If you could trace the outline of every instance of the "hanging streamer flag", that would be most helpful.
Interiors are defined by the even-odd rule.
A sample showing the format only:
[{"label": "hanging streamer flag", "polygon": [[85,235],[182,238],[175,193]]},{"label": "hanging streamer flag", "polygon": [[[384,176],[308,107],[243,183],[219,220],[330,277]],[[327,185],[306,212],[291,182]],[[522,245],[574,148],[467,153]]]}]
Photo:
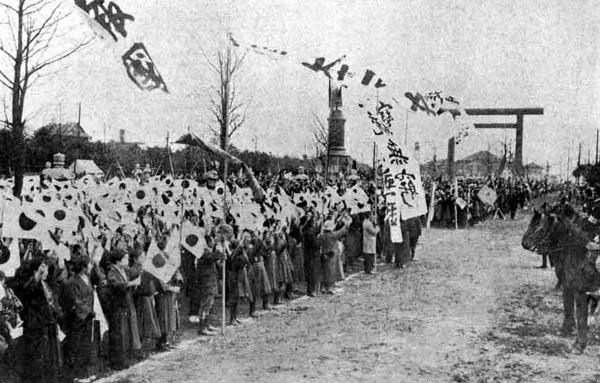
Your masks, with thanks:
[{"label": "hanging streamer flag", "polygon": [[[423,94],[417,93],[406,92],[404,100],[408,100],[410,104],[408,108],[414,112],[423,112],[433,117],[439,116],[445,113],[449,113],[457,124],[452,132],[455,139],[455,143],[458,144],[465,138],[472,135],[477,134],[473,124],[467,120],[467,113],[460,106],[460,104],[454,97],[445,95],[440,90]],[[406,105],[406,103],[393,99],[396,103]]]},{"label": "hanging streamer flag", "polygon": [[[104,4],[104,0],[93,0],[89,2],[86,0],[74,0],[76,6],[78,7],[94,21],[88,19],[90,25],[93,30],[100,38],[104,38],[108,35],[114,39],[114,41],[118,41],[117,33],[123,37],[127,37],[126,21],[134,21],[135,19],[132,15],[124,13],[118,5],[111,0],[106,7]],[[101,30],[98,29],[99,26]]]},{"label": "hanging streamer flag", "polygon": [[261,47],[256,44],[248,44],[242,43],[234,38],[230,32],[230,40],[233,46],[254,53],[261,54],[273,59],[278,59],[285,57],[304,67],[309,69],[317,73],[321,73],[329,79],[340,82],[344,82],[348,79],[354,79],[364,86],[372,86],[375,88],[381,88],[386,86],[382,78],[378,77],[374,71],[370,69],[356,71],[352,71],[349,65],[342,63],[346,55],[330,61],[325,57],[317,57],[312,60],[296,60],[290,56],[288,51],[270,48],[271,47]]},{"label": "hanging streamer flag", "polygon": [[385,134],[391,134],[392,123],[394,119],[391,113],[393,106],[384,102],[380,101],[377,106],[375,112],[368,111],[367,114],[371,122],[374,126],[373,131],[376,136],[379,136]]},{"label": "hanging streamer flag", "polygon": [[341,57],[331,62],[332,63],[325,64],[326,59],[323,57],[316,58],[312,64],[306,62],[302,62],[303,66],[316,72],[321,72],[330,79],[332,79],[331,72],[330,74],[331,69],[343,60],[346,56],[345,55]]},{"label": "hanging streamer flag", "polygon": [[131,48],[122,56],[123,63],[130,79],[142,90],[151,91],[156,89],[160,89],[166,93],[169,93],[166,85],[162,77],[158,71],[144,44],[139,42],[133,44]]},{"label": "hanging streamer flag", "polygon": [[236,39],[235,40],[233,36],[230,32],[229,37],[231,42],[234,47],[243,49],[250,52],[262,55],[266,57],[275,61],[282,58],[287,56],[289,52],[282,50],[274,49],[266,47],[265,46],[261,47],[256,44],[252,44],[248,45],[244,44],[240,44]]},{"label": "hanging streamer flag", "polygon": [[140,42],[131,43],[128,39],[127,21],[133,22],[135,17],[122,11],[119,5],[112,1],[105,6],[105,0],[74,0],[78,10],[83,13],[84,18],[96,36],[106,41],[113,40],[111,46],[118,47],[115,49],[127,49],[119,43],[121,42],[130,46],[125,53],[121,55],[122,62],[129,78],[138,88],[144,91],[152,91],[157,89],[169,93],[166,83],[158,71],[154,62],[144,44]]},{"label": "hanging streamer flag", "polygon": [[[466,119],[466,114],[463,109],[459,108],[459,103],[454,97],[445,95],[439,91],[435,91],[422,94],[418,93],[406,92],[403,98],[393,98],[388,102],[378,103],[376,112],[367,111],[367,117],[374,123],[382,119],[393,119],[391,112],[391,100],[402,108],[416,112],[423,112],[432,117],[436,117],[446,113],[451,114],[455,123],[452,130],[447,132],[449,137],[455,136],[455,142],[459,145],[462,139],[475,133],[474,125]],[[245,44],[238,41],[230,33],[230,39],[233,45],[246,51],[260,54],[273,59],[279,59],[283,56],[301,66],[323,75],[328,79],[338,83],[335,89],[339,91],[344,87],[348,87],[348,79],[353,79],[362,86],[378,89],[388,86],[383,79],[377,75],[375,71],[368,68],[363,70],[357,70],[344,63],[345,55],[329,61],[326,57],[318,57],[312,60],[297,60],[291,57],[288,52],[266,47],[261,47],[256,44]],[[357,103],[360,109],[371,103],[368,98]],[[340,97],[332,97],[330,92],[330,104]],[[381,128],[379,134],[386,133]]]}]

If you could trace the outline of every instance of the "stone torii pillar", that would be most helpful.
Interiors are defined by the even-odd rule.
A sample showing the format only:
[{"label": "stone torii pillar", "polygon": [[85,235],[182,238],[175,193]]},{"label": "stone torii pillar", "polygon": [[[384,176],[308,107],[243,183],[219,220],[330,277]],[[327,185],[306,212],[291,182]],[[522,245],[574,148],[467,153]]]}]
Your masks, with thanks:
[{"label": "stone torii pillar", "polygon": [[[465,109],[466,115],[477,116],[502,115],[512,115],[516,116],[516,123],[475,123],[474,126],[478,129],[516,129],[515,156],[514,164],[518,175],[523,176],[523,129],[524,115],[543,115],[543,108],[485,108],[481,109]],[[454,153],[455,147],[454,142],[454,138],[450,138],[448,148],[448,175],[452,180],[455,174],[454,169]]]}]

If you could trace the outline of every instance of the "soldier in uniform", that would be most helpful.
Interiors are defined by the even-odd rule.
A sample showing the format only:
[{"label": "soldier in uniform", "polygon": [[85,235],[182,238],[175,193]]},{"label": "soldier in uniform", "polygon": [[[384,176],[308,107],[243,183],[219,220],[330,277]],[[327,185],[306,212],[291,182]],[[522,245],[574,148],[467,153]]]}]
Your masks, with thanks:
[{"label": "soldier in uniform", "polygon": [[216,262],[223,259],[224,254],[216,249],[212,237],[206,235],[206,240],[207,246],[203,256],[196,261],[195,270],[195,280],[194,289],[192,293],[192,300],[197,302],[199,309],[199,327],[198,331],[199,335],[211,335],[218,330],[215,327],[211,326],[209,318],[214,304],[214,298],[217,294],[217,281],[218,277],[217,273]]}]

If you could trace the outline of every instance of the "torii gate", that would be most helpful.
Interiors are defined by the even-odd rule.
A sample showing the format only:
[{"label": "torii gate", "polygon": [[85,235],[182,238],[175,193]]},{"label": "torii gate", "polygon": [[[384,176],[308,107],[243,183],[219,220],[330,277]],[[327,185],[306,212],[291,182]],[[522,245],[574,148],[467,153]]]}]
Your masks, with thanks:
[{"label": "torii gate", "polygon": [[[523,125],[524,115],[543,115],[543,108],[486,108],[482,109],[465,109],[466,114],[474,116],[499,115],[516,115],[516,123],[474,123],[476,129],[516,129],[515,161],[514,164],[518,175],[523,175]],[[448,142],[448,175],[452,180],[454,177],[454,166],[455,144],[454,138],[450,138]]]}]

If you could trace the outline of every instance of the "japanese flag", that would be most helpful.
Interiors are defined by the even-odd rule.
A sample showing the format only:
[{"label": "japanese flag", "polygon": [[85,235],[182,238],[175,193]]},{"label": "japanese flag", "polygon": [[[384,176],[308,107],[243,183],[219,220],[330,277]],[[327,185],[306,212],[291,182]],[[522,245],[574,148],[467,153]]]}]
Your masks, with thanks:
[{"label": "japanese flag", "polygon": [[20,255],[18,243],[18,239],[14,238],[6,238],[3,242],[0,237],[0,270],[8,277],[13,277],[17,268],[20,267]]},{"label": "japanese flag", "polygon": [[153,240],[149,247],[143,266],[144,269],[152,274],[165,284],[169,282],[177,270],[177,267],[171,264],[167,255],[159,249],[155,241]]},{"label": "japanese flag", "polygon": [[191,222],[187,221],[183,224],[182,237],[182,244],[184,248],[194,255],[196,259],[201,258],[207,245],[204,235],[205,235],[204,229],[193,225]]}]

